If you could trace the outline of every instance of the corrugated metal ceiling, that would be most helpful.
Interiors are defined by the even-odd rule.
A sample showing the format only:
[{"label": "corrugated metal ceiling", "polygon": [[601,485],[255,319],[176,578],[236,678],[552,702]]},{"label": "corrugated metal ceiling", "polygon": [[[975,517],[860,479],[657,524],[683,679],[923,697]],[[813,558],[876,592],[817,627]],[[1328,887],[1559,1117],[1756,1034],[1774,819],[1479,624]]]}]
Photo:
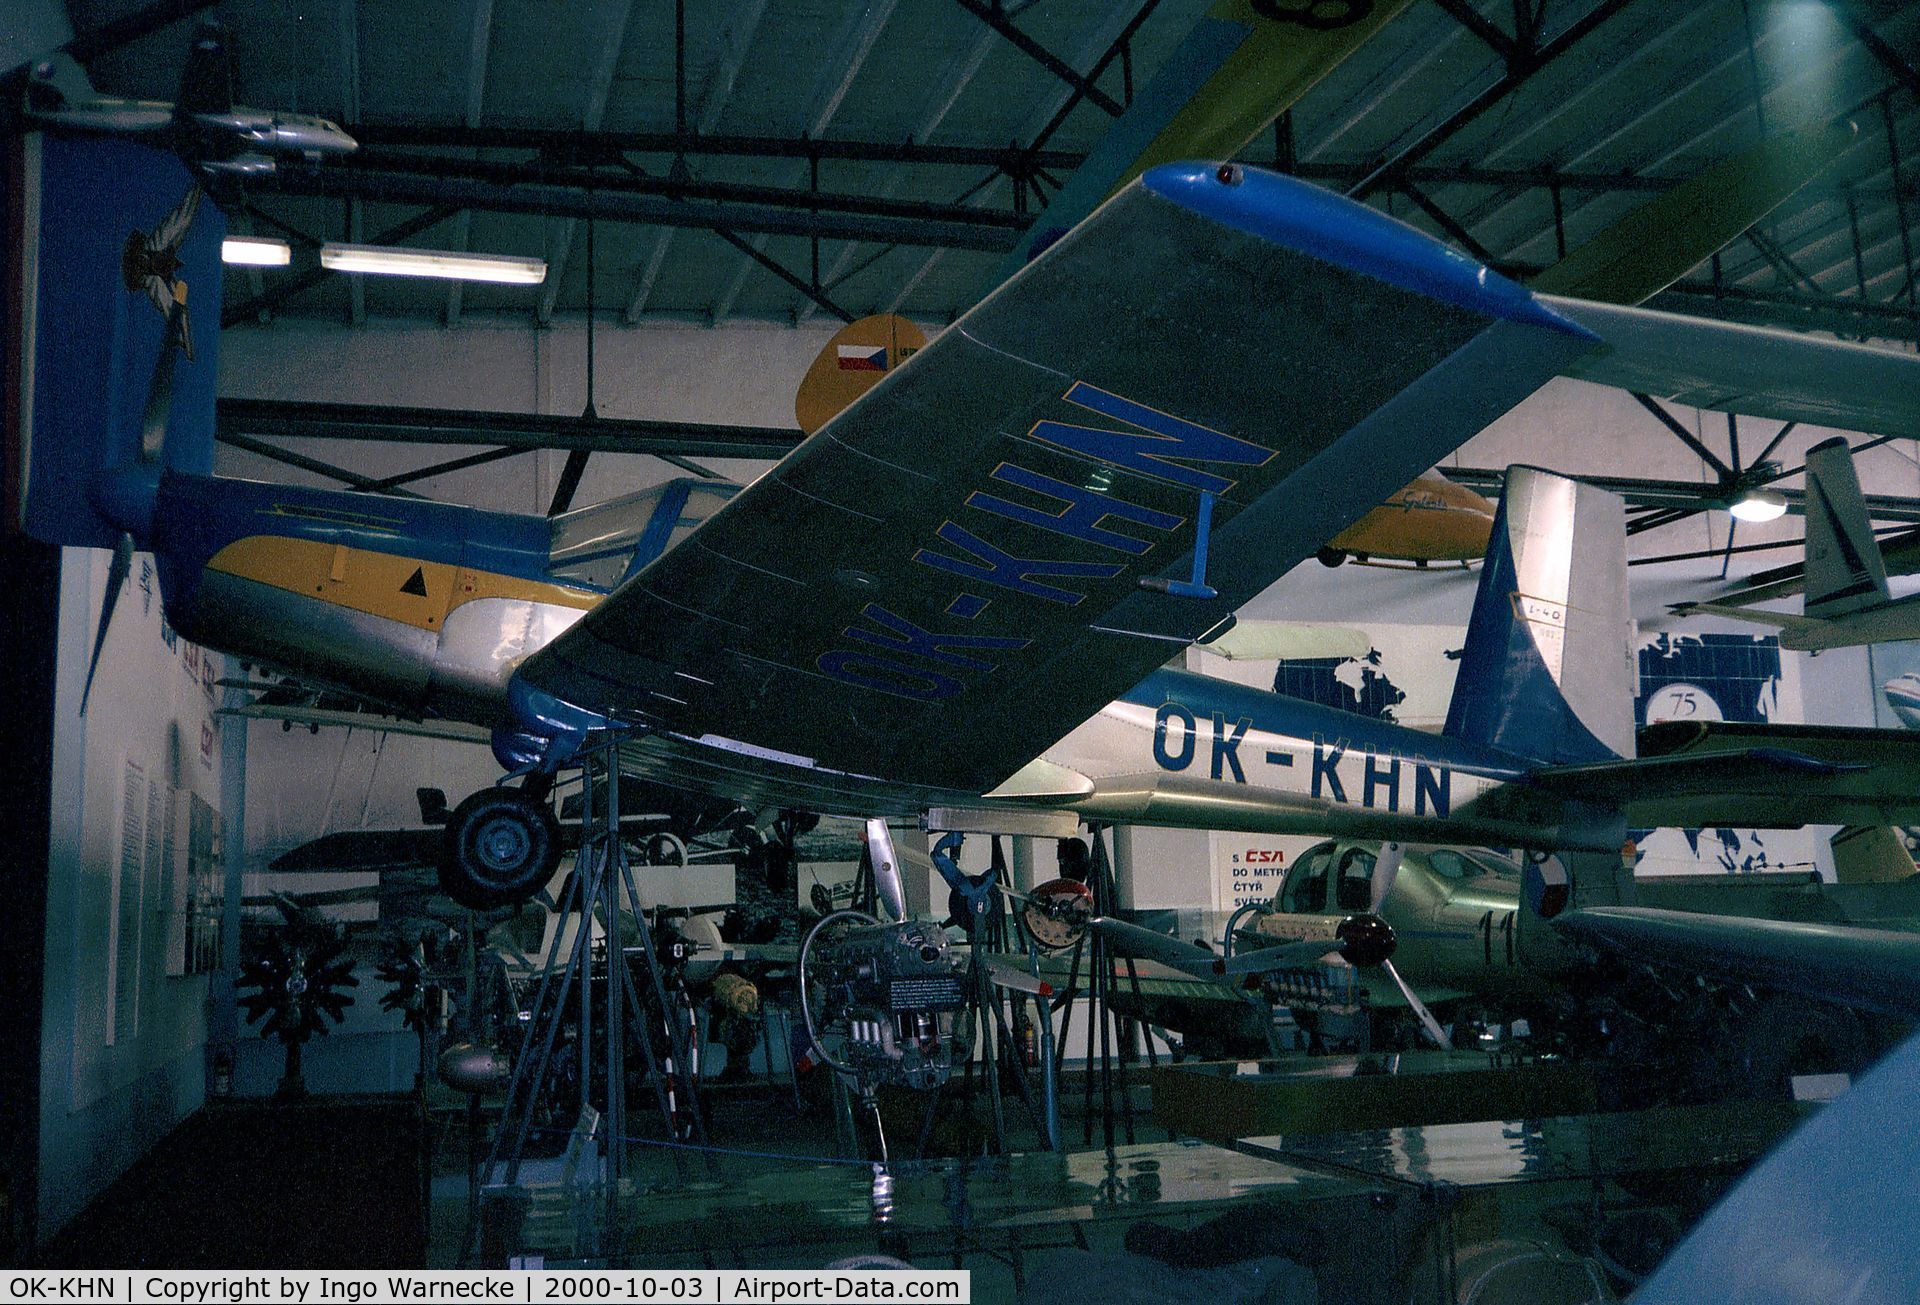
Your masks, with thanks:
[{"label": "corrugated metal ceiling", "polygon": [[[1304,98],[1290,117],[1291,152],[1301,170],[1343,190],[1427,135],[1509,69],[1495,45],[1523,12],[1547,41],[1595,11],[1610,11],[1588,35],[1424,156],[1409,183],[1451,222],[1446,235],[1520,267],[1544,265],[1649,196],[1646,179],[1683,179],[1771,134],[1851,113],[1861,130],[1828,172],[1720,258],[1719,282],[1697,269],[1697,308],[1801,325],[1870,320],[1881,334],[1913,339],[1911,268],[1920,239],[1920,5],[1722,0],[1691,4],[1589,0],[1419,0]],[[440,5],[391,0],[226,0],[208,10],[233,32],[241,100],[325,114],[357,127],[535,128],[558,150],[580,130],[718,135],[995,147],[1030,143],[1073,94],[1067,83],[955,0],[685,0],[684,99],[676,92],[676,6],[663,0],[460,0]],[[601,220],[595,224],[594,299],[608,317],[800,321],[821,311],[804,293],[710,231]],[[552,272],[544,288],[447,287],[399,280],[329,278],[273,307],[276,312],[445,319],[471,313],[524,314],[531,324],[587,306],[586,222],[572,217],[477,211],[436,221],[411,242],[545,256]],[[780,234],[745,236],[747,245],[811,283],[853,314],[893,308],[936,324],[975,300],[998,258],[991,253]],[[992,167],[829,158],[817,163],[818,189],[871,199],[1011,209],[1012,183]],[[1089,70],[1140,9],[1085,0],[1031,0],[1003,5],[1023,32],[1074,70]],[[421,205],[259,192],[250,196],[262,228],[277,223],[317,239],[373,238],[424,211]],[[179,23],[92,61],[102,91],[170,98],[192,23]],[[1203,0],[1158,0],[1098,85],[1116,100],[1144,81],[1205,8]],[[684,160],[692,179],[793,190],[815,180],[807,159],[699,154]],[[1082,98],[1046,146],[1082,153],[1105,131],[1108,113]],[[603,160],[607,177],[667,177],[674,155],[636,150]],[[421,146],[411,154],[519,165],[536,151]],[[1444,230],[1398,183],[1372,200],[1428,230]],[[74,0],[73,27],[82,34],[138,6]],[[232,274],[230,305],[288,274]],[[1249,162],[1274,163],[1279,134],[1247,151]],[[1496,36],[1468,30],[1473,14]]]}]

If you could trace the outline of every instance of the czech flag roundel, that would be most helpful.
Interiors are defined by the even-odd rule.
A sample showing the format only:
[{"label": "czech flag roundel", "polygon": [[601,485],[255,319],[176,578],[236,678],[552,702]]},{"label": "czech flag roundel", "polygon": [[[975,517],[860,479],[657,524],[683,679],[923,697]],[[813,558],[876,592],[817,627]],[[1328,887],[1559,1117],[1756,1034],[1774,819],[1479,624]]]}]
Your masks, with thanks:
[{"label": "czech flag roundel", "polygon": [[1571,889],[1569,876],[1562,862],[1556,857],[1547,857],[1537,860],[1529,859],[1524,872],[1523,889],[1528,907],[1541,919],[1552,919],[1565,910],[1570,901]]}]

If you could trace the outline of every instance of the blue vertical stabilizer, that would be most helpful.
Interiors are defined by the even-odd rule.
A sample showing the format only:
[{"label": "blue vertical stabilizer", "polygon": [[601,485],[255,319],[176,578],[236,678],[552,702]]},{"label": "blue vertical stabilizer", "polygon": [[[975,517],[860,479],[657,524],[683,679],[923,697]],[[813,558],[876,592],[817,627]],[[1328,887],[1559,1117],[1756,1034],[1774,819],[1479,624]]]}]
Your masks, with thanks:
[{"label": "blue vertical stabilizer", "polygon": [[1444,734],[1488,745],[1544,763],[1573,764],[1632,755],[1634,683],[1632,626],[1627,598],[1624,508],[1619,497],[1538,468],[1513,467],[1492,530]]}]

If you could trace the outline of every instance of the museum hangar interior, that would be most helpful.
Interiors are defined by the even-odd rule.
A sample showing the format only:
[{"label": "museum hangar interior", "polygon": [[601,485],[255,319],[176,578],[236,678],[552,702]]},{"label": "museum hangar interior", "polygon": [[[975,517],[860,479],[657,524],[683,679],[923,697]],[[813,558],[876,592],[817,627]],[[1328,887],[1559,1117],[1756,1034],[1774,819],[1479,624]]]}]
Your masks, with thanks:
[{"label": "museum hangar interior", "polygon": [[1,29],[9,676],[4,1249],[23,1266],[816,1267],[862,1255],[972,1271],[975,1299],[1043,1299],[1074,1281],[1124,1300],[1802,1300],[1856,1277],[1920,1292],[1899,1185],[1910,1167],[1919,950],[1920,493],[1920,5],[1857,0],[1127,0],[632,0],[282,3],[275,0],[17,0]]}]

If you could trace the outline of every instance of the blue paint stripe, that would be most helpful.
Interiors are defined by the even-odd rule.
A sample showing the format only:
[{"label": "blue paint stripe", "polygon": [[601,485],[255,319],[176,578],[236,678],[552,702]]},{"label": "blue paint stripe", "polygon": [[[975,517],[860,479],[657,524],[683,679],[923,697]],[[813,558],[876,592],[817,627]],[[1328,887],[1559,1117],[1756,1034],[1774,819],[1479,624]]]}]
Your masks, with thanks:
[{"label": "blue paint stripe", "polygon": [[[1235,165],[1236,183],[1221,181],[1218,164],[1180,163],[1150,169],[1142,183],[1154,193],[1230,227],[1376,279],[1486,316],[1542,327],[1599,344],[1598,337],[1539,303],[1531,292],[1429,236],[1374,209],[1290,177]],[[1383,338],[1392,324],[1382,322]]]}]

